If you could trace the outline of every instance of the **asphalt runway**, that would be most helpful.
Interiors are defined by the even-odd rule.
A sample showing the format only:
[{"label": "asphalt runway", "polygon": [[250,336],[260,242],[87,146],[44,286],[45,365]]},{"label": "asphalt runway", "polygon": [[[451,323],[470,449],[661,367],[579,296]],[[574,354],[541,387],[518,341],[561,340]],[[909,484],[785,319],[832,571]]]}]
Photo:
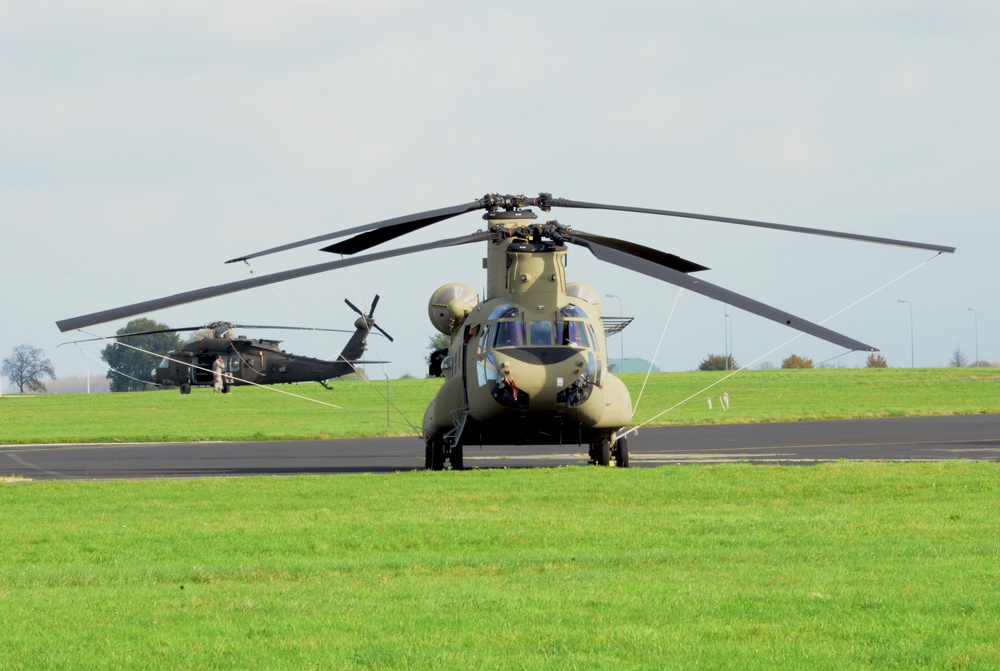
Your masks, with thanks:
[{"label": "asphalt runway", "polygon": [[[650,467],[674,464],[736,462],[808,464],[834,460],[869,460],[918,461],[959,459],[1000,461],[1000,414],[955,416],[684,427],[645,429],[629,437],[631,467]],[[229,443],[84,444],[0,446],[0,475],[42,480],[191,478],[228,476],[369,473],[398,472],[424,468],[424,444],[419,438],[389,438]],[[465,468],[545,467],[587,464],[586,446],[465,446]]]}]

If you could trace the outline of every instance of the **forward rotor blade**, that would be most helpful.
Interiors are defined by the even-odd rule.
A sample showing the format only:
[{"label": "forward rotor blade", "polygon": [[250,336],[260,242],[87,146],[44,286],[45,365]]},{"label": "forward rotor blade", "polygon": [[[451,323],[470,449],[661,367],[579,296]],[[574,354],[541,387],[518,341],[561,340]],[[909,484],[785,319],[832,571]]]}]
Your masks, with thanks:
[{"label": "forward rotor blade", "polygon": [[652,214],[727,223],[786,231],[898,246],[923,249],[940,252],[954,253],[955,247],[924,243],[820,229],[786,225],[760,221],[711,215],[656,209],[593,203],[557,198],[540,199],[547,206],[586,209],[594,209]]},{"label": "forward rotor blade", "polygon": [[849,349],[874,352],[878,349],[773,307],[665,266],[626,253],[598,243],[588,241],[579,243],[586,247],[599,259],[661,280],[720,301],[835,344]]},{"label": "forward rotor blade", "polygon": [[[228,260],[226,263],[240,262],[266,255],[342,237],[356,235],[352,240],[360,239],[364,236],[357,235],[371,231],[375,231],[370,235],[383,238],[371,244],[357,243],[351,246],[351,239],[339,244],[355,250],[342,252],[327,247],[324,251],[334,251],[338,253],[351,254],[436,222],[478,209],[483,209],[486,205],[483,200],[476,200],[469,203],[398,217],[355,227],[287,244]],[[377,231],[388,228],[398,232],[394,234],[380,235]]]},{"label": "forward rotor blade", "polygon": [[594,243],[620,251],[633,256],[647,260],[683,273],[688,273],[708,270],[709,268],[669,253],[665,253],[655,249],[620,239],[600,236],[587,233],[574,229],[560,233],[569,241],[575,244],[583,245],[583,241]]},{"label": "forward rotor blade", "polygon": [[56,322],[59,329],[64,332],[135,315],[233,293],[244,290],[325,272],[336,269],[423,251],[483,241],[490,238],[489,232],[479,232],[474,234],[356,257],[342,259],[315,265],[270,274],[186,292],[68,319]]},{"label": "forward rotor blade", "polygon": [[377,294],[375,294],[369,312],[369,316],[373,316],[376,307],[381,297]]}]

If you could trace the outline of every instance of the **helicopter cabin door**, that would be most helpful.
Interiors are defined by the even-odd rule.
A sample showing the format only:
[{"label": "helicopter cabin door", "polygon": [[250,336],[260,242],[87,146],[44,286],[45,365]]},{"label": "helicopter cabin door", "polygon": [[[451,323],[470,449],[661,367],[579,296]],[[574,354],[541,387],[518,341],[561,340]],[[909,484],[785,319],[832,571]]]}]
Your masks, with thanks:
[{"label": "helicopter cabin door", "polygon": [[192,360],[193,365],[190,370],[191,380],[192,384],[201,385],[212,385],[214,381],[214,375],[212,371],[212,366],[215,360],[215,354],[199,353]]}]

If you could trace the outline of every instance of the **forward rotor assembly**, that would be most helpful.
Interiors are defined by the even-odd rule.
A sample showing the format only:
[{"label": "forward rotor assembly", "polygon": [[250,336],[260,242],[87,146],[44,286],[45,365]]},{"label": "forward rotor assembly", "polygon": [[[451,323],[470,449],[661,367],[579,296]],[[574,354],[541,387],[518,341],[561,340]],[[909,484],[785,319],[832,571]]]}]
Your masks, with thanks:
[{"label": "forward rotor assembly", "polygon": [[[346,238],[320,249],[345,256],[337,260],[204,288],[59,321],[57,325],[62,332],[165,308],[351,266],[431,250],[490,240],[497,242],[515,236],[527,240],[549,239],[558,244],[567,243],[586,248],[599,259],[699,293],[853,350],[876,351],[873,347],[739,294],[690,276],[694,272],[708,270],[705,266],[653,248],[616,238],[592,234],[552,222],[545,224],[532,224],[515,230],[498,226],[468,235],[442,239],[428,243],[357,256],[351,256],[437,223],[478,210],[485,210],[499,218],[503,211],[514,214],[528,207],[550,212],[551,208],[588,209],[648,214],[716,222],[949,253],[955,252],[954,247],[730,217],[647,208],[586,202],[554,197],[545,192],[535,196],[487,194],[470,202],[384,220],[290,243],[231,259],[227,263],[245,261],[285,250]],[[361,317],[366,317],[360,309],[348,303]]]}]

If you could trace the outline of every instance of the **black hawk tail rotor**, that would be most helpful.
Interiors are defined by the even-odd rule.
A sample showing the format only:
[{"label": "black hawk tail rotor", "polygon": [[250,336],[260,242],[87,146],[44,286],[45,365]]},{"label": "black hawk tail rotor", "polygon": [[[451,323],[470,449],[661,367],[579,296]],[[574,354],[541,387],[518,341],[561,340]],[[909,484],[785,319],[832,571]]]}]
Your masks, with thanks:
[{"label": "black hawk tail rotor", "polygon": [[367,324],[369,329],[375,328],[392,343],[393,338],[376,323],[373,318],[374,312],[380,298],[377,293],[373,300],[368,314],[366,314],[349,300],[345,298],[345,303],[354,311],[360,315],[361,319]]}]

